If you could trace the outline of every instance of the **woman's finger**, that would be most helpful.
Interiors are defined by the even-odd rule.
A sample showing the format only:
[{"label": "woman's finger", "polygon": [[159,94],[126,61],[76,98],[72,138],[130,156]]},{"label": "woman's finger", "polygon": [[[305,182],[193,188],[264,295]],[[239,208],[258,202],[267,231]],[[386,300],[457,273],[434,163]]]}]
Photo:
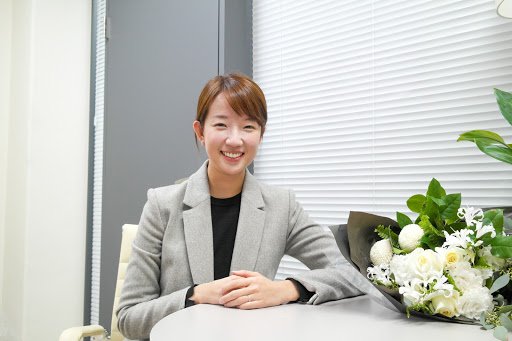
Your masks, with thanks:
[{"label": "woman's finger", "polygon": [[241,288],[248,286],[250,283],[247,278],[238,278],[240,279],[235,279],[230,281],[222,286],[221,289],[221,295],[223,296],[232,291]]},{"label": "woman's finger", "polygon": [[251,277],[257,276],[261,275],[257,272],[250,271],[246,270],[236,270],[231,272],[231,274],[238,276],[245,277]]},{"label": "woman's finger", "polygon": [[243,287],[245,288],[236,289],[229,292],[224,295],[219,299],[219,303],[223,305],[238,298],[242,296],[246,296],[251,294],[254,292],[248,287]]}]

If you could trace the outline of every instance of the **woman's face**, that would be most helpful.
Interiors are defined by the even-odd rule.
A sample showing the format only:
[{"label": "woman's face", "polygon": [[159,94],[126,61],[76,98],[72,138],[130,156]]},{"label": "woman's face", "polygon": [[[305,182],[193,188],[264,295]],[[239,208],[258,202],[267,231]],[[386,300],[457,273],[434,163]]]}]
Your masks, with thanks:
[{"label": "woman's face", "polygon": [[246,167],[252,162],[256,155],[261,139],[261,128],[257,122],[251,119],[245,114],[241,116],[236,113],[230,106],[221,92],[212,103],[208,111],[203,128],[198,121],[194,121],[194,130],[197,137],[205,147],[209,162],[209,175],[217,177],[230,176],[244,176]]}]

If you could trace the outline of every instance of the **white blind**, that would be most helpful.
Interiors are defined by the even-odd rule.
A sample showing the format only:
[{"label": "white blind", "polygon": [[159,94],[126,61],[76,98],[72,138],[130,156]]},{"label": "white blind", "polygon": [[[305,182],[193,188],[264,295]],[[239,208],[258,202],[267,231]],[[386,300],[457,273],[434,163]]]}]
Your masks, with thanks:
[{"label": "white blind", "polygon": [[105,31],[106,9],[106,0],[95,0],[96,6],[96,49],[95,90],[94,135],[94,143],[93,208],[92,254],[91,287],[91,311],[90,324],[99,324],[100,285],[101,247],[101,228],[102,206],[102,186],[103,164],[104,100],[105,50]]},{"label": "white blind", "polygon": [[[303,1],[259,0],[253,2],[253,75],[266,94],[269,114],[268,126],[254,168],[256,176],[264,182],[294,189],[298,199],[316,222],[325,225],[345,223],[350,210],[366,211],[394,218],[397,210],[407,212],[405,201],[411,194],[424,193],[431,177],[436,177],[449,192],[462,192],[463,204],[482,206],[512,206],[512,167],[480,153],[473,143],[456,141],[460,133],[474,129],[485,129],[497,132],[512,142],[512,129],[499,113],[493,93],[493,87],[512,91],[512,20],[498,17],[492,0],[469,0]],[[281,278],[305,268],[297,261],[285,256],[277,277]]]}]

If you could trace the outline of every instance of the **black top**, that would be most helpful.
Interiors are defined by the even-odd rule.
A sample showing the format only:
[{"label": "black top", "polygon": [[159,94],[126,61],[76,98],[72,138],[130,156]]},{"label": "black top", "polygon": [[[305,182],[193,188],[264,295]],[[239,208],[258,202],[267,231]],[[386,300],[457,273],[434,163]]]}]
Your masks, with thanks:
[{"label": "black top", "polygon": [[229,276],[233,251],[237,229],[241,200],[241,192],[233,197],[222,199],[211,197],[211,211],[213,235],[214,257],[214,279],[217,280]]}]

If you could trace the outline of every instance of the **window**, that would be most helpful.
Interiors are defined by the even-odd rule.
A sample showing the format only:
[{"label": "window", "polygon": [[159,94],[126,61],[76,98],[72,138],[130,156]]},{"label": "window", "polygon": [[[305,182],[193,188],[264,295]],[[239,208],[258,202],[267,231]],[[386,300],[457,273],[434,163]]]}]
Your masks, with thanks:
[{"label": "window", "polygon": [[[512,91],[512,20],[498,17],[492,0],[366,1],[253,1],[253,75],[267,96],[269,115],[268,125],[254,168],[256,176],[263,182],[290,188],[296,192],[297,198],[315,221],[323,225],[346,223],[350,209],[394,217],[396,211],[408,212],[404,202],[412,194],[423,193],[432,177],[436,177],[449,192],[462,192],[463,205],[490,206],[512,205],[512,168],[481,153],[469,142],[455,142],[461,132],[474,129],[494,130],[510,142],[512,129],[500,114],[493,93],[493,87]],[[304,268],[298,261],[285,257],[276,278],[283,278]]]}]

